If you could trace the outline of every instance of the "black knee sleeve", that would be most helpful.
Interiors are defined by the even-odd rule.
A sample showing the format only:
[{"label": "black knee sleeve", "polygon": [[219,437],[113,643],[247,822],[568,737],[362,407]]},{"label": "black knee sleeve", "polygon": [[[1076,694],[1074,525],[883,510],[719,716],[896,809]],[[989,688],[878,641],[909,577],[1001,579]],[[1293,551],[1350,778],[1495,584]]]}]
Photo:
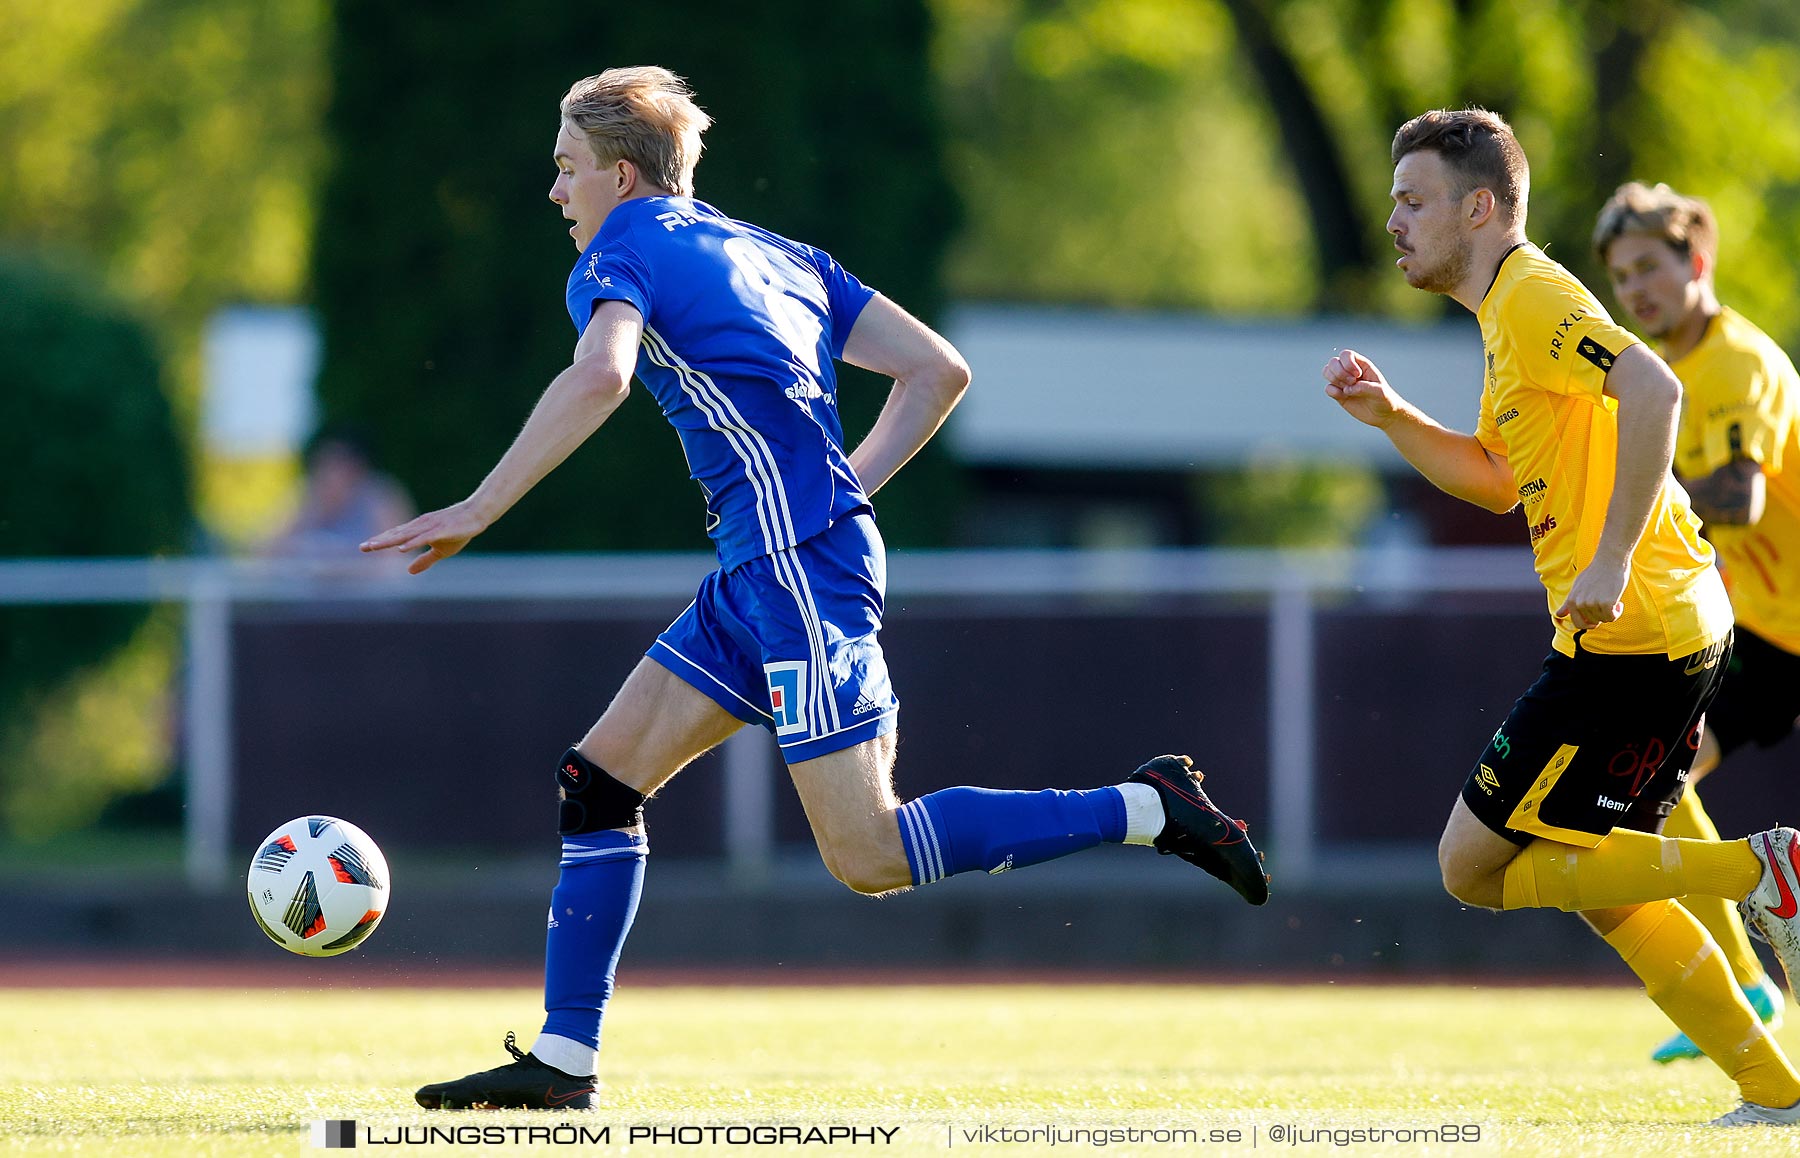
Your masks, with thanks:
[{"label": "black knee sleeve", "polygon": [[642,807],[646,798],[582,756],[574,747],[563,753],[556,778],[560,793],[558,835],[565,836],[634,827],[642,823]]}]

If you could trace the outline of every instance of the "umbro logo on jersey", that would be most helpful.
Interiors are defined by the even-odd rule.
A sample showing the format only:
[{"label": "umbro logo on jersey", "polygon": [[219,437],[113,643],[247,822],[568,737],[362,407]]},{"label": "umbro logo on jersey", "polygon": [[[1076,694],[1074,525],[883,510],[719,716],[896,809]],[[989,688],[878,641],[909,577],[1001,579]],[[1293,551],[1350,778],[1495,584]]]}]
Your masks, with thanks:
[{"label": "umbro logo on jersey", "polygon": [[1590,338],[1585,338],[1579,343],[1577,348],[1580,355],[1604,371],[1610,371],[1614,363],[1616,355],[1606,349]]}]

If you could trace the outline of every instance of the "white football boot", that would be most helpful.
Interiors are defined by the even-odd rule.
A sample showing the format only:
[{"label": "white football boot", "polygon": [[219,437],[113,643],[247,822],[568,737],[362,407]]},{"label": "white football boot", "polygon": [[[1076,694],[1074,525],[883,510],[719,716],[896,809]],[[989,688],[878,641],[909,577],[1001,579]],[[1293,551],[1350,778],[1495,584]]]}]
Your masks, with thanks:
[{"label": "white football boot", "polygon": [[1786,973],[1791,993],[1800,981],[1800,833],[1791,828],[1780,827],[1748,837],[1749,846],[1762,865],[1762,875],[1757,885],[1739,905],[1743,918],[1774,950]]},{"label": "white football boot", "polygon": [[1718,1127],[1755,1126],[1787,1126],[1800,1125],[1800,1103],[1788,1108],[1777,1108],[1744,1101],[1735,1109],[1711,1121],[1708,1125]]}]

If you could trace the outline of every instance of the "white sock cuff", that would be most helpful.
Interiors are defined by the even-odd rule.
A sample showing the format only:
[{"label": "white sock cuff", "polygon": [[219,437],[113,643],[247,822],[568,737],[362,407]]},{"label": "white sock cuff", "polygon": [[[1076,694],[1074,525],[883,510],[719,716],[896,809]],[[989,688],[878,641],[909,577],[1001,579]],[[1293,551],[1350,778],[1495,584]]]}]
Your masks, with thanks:
[{"label": "white sock cuff", "polygon": [[582,1077],[595,1075],[597,1067],[597,1048],[569,1038],[541,1032],[529,1052],[540,1061],[571,1076]]},{"label": "white sock cuff", "polygon": [[1130,845],[1151,845],[1166,824],[1166,816],[1157,790],[1150,785],[1131,782],[1115,786],[1124,799],[1126,814],[1126,833],[1123,843]]}]

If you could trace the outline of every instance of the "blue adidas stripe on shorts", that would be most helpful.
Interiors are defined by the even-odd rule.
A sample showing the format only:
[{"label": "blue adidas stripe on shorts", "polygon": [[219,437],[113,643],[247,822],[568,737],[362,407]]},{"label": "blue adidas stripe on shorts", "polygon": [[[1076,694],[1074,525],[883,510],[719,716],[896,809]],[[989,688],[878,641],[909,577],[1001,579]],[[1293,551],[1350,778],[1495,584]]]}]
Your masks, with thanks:
[{"label": "blue adidas stripe on shorts", "polygon": [[646,654],[735,716],[773,731],[789,764],[822,756],[894,730],[898,708],[879,641],[885,583],[885,550],[872,516],[865,511],[845,518],[794,547],[750,560],[734,569],[714,571],[703,580],[694,603],[663,632]]}]

